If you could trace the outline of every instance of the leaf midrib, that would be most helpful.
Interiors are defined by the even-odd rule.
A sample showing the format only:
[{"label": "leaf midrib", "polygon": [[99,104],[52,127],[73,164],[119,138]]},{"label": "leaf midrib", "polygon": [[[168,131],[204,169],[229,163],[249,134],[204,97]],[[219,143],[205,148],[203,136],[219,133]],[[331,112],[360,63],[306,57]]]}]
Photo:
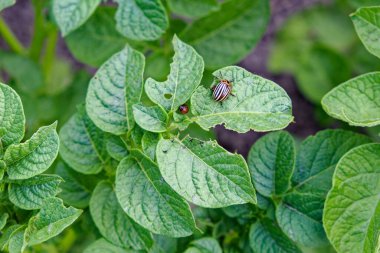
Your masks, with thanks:
[{"label": "leaf midrib", "polygon": [[[208,164],[202,159],[197,155],[189,148],[184,144],[177,139],[176,138],[177,143],[181,146],[185,147],[188,151],[196,157],[206,165],[206,167],[208,167],[210,168],[217,173],[217,174],[223,176],[221,177],[228,179],[226,180],[230,182],[234,185],[237,186],[250,197],[252,196],[248,193],[238,185],[234,182],[229,179],[229,178],[218,171]],[[248,176],[249,176],[249,172],[247,167],[245,171],[246,172],[248,172]],[[240,196],[238,197],[242,199],[242,198]],[[246,200],[243,199],[245,202]],[[252,183],[250,180],[249,181]]]},{"label": "leaf midrib", "polygon": [[[32,154],[35,150],[41,146],[47,138],[48,138],[49,134],[46,134],[45,138],[43,138],[43,140],[34,148],[29,151],[31,152],[29,152],[23,156],[22,156],[18,159],[12,159],[12,162],[6,164],[9,166],[14,166],[14,164],[15,164]],[[21,147],[28,143],[26,142],[23,143],[14,145],[14,147]],[[31,140],[32,139],[28,140],[30,142]]]}]

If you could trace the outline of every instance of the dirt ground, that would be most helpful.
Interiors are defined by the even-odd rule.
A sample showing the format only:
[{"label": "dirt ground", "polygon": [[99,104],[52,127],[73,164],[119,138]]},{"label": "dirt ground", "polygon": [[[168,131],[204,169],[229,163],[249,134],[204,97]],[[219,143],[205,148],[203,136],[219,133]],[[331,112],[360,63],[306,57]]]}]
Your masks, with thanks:
[{"label": "dirt ground", "polygon": [[[265,77],[276,82],[284,88],[292,99],[293,105],[293,113],[296,123],[289,126],[286,130],[292,133],[296,136],[302,138],[315,133],[321,128],[315,120],[313,116],[313,105],[307,101],[299,91],[292,76],[287,74],[275,75],[267,70],[266,66],[267,58],[272,46],[277,31],[288,18],[298,12],[317,4],[327,4],[332,0],[271,0],[271,21],[266,33],[259,44],[247,58],[242,61],[239,65],[254,73]],[[31,0],[17,0],[17,4],[14,8],[6,9],[2,14],[7,23],[9,24],[16,35],[25,45],[29,44],[33,30],[33,12],[30,4]],[[258,133],[251,131],[244,134],[239,134],[235,132],[224,129],[221,125],[216,128],[217,137],[220,144],[230,151],[239,153],[246,157],[251,146],[264,133]],[[62,40],[60,40],[58,50],[59,54],[74,61]],[[0,40],[0,47],[4,47],[4,43]],[[74,63],[79,68],[84,66],[80,64]]]}]

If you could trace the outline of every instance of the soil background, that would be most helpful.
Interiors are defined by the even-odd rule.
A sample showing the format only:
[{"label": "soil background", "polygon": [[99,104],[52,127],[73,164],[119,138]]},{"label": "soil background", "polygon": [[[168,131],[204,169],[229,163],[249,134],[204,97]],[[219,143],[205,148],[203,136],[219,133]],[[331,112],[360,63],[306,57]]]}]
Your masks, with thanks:
[{"label": "soil background", "polygon": [[[292,99],[293,107],[293,113],[296,122],[287,127],[287,130],[299,138],[304,138],[309,135],[314,134],[322,128],[314,118],[314,111],[313,106],[299,91],[293,77],[288,74],[274,74],[269,72],[266,66],[268,56],[271,49],[277,32],[289,17],[303,10],[319,4],[329,4],[332,0],[271,0],[271,18],[270,23],[264,36],[257,46],[239,65],[252,72],[274,81],[283,87]],[[30,43],[33,32],[33,11],[31,5],[31,0],[17,0],[16,6],[2,11],[2,16],[23,44],[27,45]],[[226,129],[222,126],[216,126],[216,130],[218,142],[223,146],[230,151],[239,153],[246,157],[252,144],[260,137],[265,134],[251,131],[244,134],[240,134]],[[60,56],[67,58],[73,61],[76,68],[84,68],[84,66],[76,61],[71,55],[62,39],[60,39],[57,49]],[[6,48],[4,44],[0,39],[0,48]]]}]

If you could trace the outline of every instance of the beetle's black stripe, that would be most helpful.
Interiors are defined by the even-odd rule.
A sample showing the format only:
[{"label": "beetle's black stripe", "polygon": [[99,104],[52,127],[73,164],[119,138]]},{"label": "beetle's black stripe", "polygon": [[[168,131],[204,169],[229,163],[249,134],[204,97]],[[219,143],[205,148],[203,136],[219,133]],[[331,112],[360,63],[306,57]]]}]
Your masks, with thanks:
[{"label": "beetle's black stripe", "polygon": [[218,101],[222,101],[226,99],[228,96],[230,92],[230,89],[228,85],[224,82],[221,82],[216,85],[216,86],[213,93],[214,99],[214,100]]},{"label": "beetle's black stripe", "polygon": [[223,101],[228,97],[231,92],[231,87],[228,82],[227,82],[222,81],[218,83],[214,88],[213,94],[214,100],[219,101]]}]

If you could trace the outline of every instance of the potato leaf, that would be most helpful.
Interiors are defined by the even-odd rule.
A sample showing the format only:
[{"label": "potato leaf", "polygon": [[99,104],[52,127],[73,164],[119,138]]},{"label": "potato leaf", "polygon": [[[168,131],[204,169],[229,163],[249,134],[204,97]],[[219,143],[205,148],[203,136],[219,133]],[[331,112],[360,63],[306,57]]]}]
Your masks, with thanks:
[{"label": "potato leaf", "polygon": [[158,134],[153,133],[149,132],[145,132],[142,138],[142,148],[145,154],[149,157],[154,161],[155,160],[156,152],[156,148],[158,143],[160,139],[160,135]]},{"label": "potato leaf", "polygon": [[290,181],[295,165],[295,144],[291,135],[283,131],[268,134],[258,140],[252,147],[248,156],[248,164],[251,174],[253,183],[256,190],[264,196],[269,197],[282,194],[288,190],[290,186]]},{"label": "potato leaf", "polygon": [[222,253],[222,250],[217,240],[213,238],[209,237],[204,237],[202,238],[191,242],[191,247],[186,250],[185,253]]},{"label": "potato leaf", "polygon": [[26,227],[26,225],[23,225],[14,230],[10,236],[8,244],[8,251],[11,253],[15,253],[24,252],[25,249],[27,245],[27,241],[25,237]]},{"label": "potato leaf", "polygon": [[168,4],[169,4],[171,10],[176,14],[192,18],[198,18],[204,16],[213,11],[217,11],[220,7],[218,1],[216,0],[168,0]]},{"label": "potato leaf", "polygon": [[53,0],[53,13],[57,23],[61,30],[63,36],[65,36],[80,26],[90,17],[97,7],[100,4],[101,0]]},{"label": "potato leaf", "polygon": [[256,198],[255,191],[251,182],[247,165],[242,156],[230,153],[221,147],[214,141],[209,141],[205,142],[187,137],[183,140],[175,139],[169,140],[161,139],[157,146],[156,156],[160,170],[164,179],[173,189],[187,200],[202,207],[215,208],[223,207],[236,204],[251,203],[256,203]]},{"label": "potato leaf", "polygon": [[0,11],[2,11],[2,10],[11,6],[15,4],[16,0],[0,0]]},{"label": "potato leaf", "polygon": [[59,146],[59,139],[56,130],[57,122],[56,122],[48,126],[41,127],[30,139],[23,143],[19,144],[12,144],[6,151],[4,155],[4,160],[7,165],[7,172],[10,179],[27,179],[46,171],[52,164],[58,154]]},{"label": "potato leaf", "polygon": [[89,116],[96,126],[104,131],[119,135],[125,133],[133,128],[134,122],[132,111],[133,104],[139,102],[142,92],[143,73],[145,61],[142,54],[128,46],[114,55],[102,65],[90,82],[86,99],[86,109]]},{"label": "potato leaf", "polygon": [[168,115],[162,107],[158,105],[148,107],[141,104],[136,104],[134,105],[133,106],[133,112],[134,118],[137,124],[142,128],[148,131],[153,132],[159,133],[160,132],[165,132],[167,128]]},{"label": "potato leaf", "polygon": [[99,239],[88,246],[84,251],[84,253],[106,253],[104,252],[111,253],[136,253],[136,251],[132,250],[126,250],[122,248],[116,246],[110,243],[104,239],[102,238],[103,239]]},{"label": "potato leaf", "polygon": [[72,116],[68,122],[63,126],[60,132],[61,145],[60,154],[67,164],[75,170],[84,174],[96,174],[101,171],[106,161],[107,157],[105,143],[105,134],[92,123],[87,114],[83,106],[78,108],[78,112]]},{"label": "potato leaf", "polygon": [[62,199],[64,203],[77,208],[85,208],[89,205],[89,201],[91,196],[92,189],[91,185],[96,181],[94,177],[83,177],[83,175],[75,171],[62,162],[59,162],[56,168],[56,174],[63,178],[64,182],[59,185],[62,190],[57,196]]},{"label": "potato leaf", "polygon": [[281,230],[275,222],[266,218],[256,222],[251,226],[249,236],[250,246],[254,253],[259,253],[275,252],[284,253],[301,253],[301,251]]},{"label": "potato leaf", "polygon": [[38,214],[30,219],[26,233],[26,238],[28,238],[28,245],[35,245],[45,241],[57,235],[63,231],[67,227],[73,223],[81,214],[83,210],[76,209],[72,207],[66,208],[63,204],[62,200],[55,198],[46,199],[41,209]]},{"label": "potato leaf", "polygon": [[106,148],[109,155],[113,158],[118,161],[120,161],[128,155],[128,151],[124,142],[119,136],[117,136],[111,135],[107,137],[106,144]]},{"label": "potato leaf", "polygon": [[337,252],[359,252],[366,253],[377,252],[379,248],[380,208],[380,143],[363,145],[353,149],[343,156],[339,162],[336,169],[333,180],[333,186],[327,197],[323,217],[323,221],[327,235]]},{"label": "potato leaf", "polygon": [[74,56],[79,61],[94,67],[98,67],[114,54],[125,48],[126,40],[115,28],[116,24],[114,17],[115,12],[114,9],[107,7],[99,7],[87,22],[64,38],[70,51]]},{"label": "potato leaf", "polygon": [[180,37],[186,42],[193,46],[204,58],[207,69],[216,69],[228,65],[235,64],[244,58],[254,47],[261,38],[265,31],[269,18],[269,0],[229,0],[223,2],[218,11],[212,12],[208,15],[194,22],[186,29],[182,32]]},{"label": "potato leaf", "polygon": [[25,119],[23,107],[20,98],[15,91],[6,84],[0,83],[0,119],[1,123],[0,128],[0,137],[2,145],[6,147],[14,143],[17,143],[21,141],[24,135],[25,129]]},{"label": "potato leaf", "polygon": [[170,73],[165,82],[159,82],[149,78],[147,79],[145,85],[145,90],[149,98],[154,102],[161,105],[168,111],[173,111],[177,110],[179,106],[186,102],[194,91],[201,81],[204,68],[204,63],[202,57],[190,46],[180,40],[174,35],[173,44],[175,53],[173,59],[173,61],[170,67]]},{"label": "potato leaf", "polygon": [[218,70],[213,73],[216,79],[214,84],[222,79],[227,79],[233,83],[232,94],[223,103],[214,101],[211,90],[201,86],[196,90],[191,99],[191,110],[195,116],[195,120],[202,128],[207,129],[219,124],[224,124],[226,128],[242,133],[250,130],[261,131],[269,131],[278,130],[286,127],[293,119],[291,113],[292,107],[290,98],[282,88],[273,82],[251,73],[237,66],[230,66]]},{"label": "potato leaf", "polygon": [[115,245],[123,248],[127,248],[131,247],[137,250],[148,249],[152,246],[153,242],[151,233],[136,223],[130,218],[127,215],[123,210],[118,202],[112,185],[106,181],[102,181],[96,187],[92,195],[90,203],[90,211],[93,219],[101,234],[109,241]]},{"label": "potato leaf", "polygon": [[314,136],[312,136],[303,141],[300,147],[296,161],[296,165],[292,179],[294,186],[283,198],[276,211],[276,216],[280,227],[289,238],[302,245],[309,247],[315,247],[325,245],[328,243],[322,224],[322,215],[326,196],[331,187],[332,181],[332,177],[336,165],[341,157],[352,148],[372,141],[366,136],[348,131],[340,130],[326,130],[320,132]]},{"label": "potato leaf", "polygon": [[41,208],[43,203],[45,199],[56,196],[60,190],[58,185],[64,180],[60,177],[55,175],[37,175],[37,176],[24,180],[13,181],[9,185],[8,189],[9,199],[12,203],[21,208],[26,210],[30,210],[37,209]]},{"label": "potato leaf", "polygon": [[120,33],[129,38],[135,40],[154,40],[159,39],[161,35],[165,32],[169,25],[168,18],[165,9],[160,0],[117,0],[119,6],[116,15],[117,29]]},{"label": "potato leaf", "polygon": [[147,157],[137,150],[131,150],[131,156],[122,160],[117,168],[116,181],[116,195],[121,206],[128,215],[138,223],[152,232],[172,237],[182,237],[190,235],[196,230],[195,222],[188,204],[175,192],[167,185],[161,176],[157,165]]},{"label": "potato leaf", "polygon": [[374,55],[380,58],[380,18],[379,20],[380,14],[380,6],[373,6],[371,7],[367,7],[359,8],[356,12],[351,15],[351,18],[354,24],[356,31],[367,50]]},{"label": "potato leaf", "polygon": [[344,121],[354,126],[359,126],[368,127],[380,124],[380,72],[374,72],[372,73],[368,73],[354,78],[339,85],[324,96],[322,100],[322,105],[325,111],[331,116]]}]

